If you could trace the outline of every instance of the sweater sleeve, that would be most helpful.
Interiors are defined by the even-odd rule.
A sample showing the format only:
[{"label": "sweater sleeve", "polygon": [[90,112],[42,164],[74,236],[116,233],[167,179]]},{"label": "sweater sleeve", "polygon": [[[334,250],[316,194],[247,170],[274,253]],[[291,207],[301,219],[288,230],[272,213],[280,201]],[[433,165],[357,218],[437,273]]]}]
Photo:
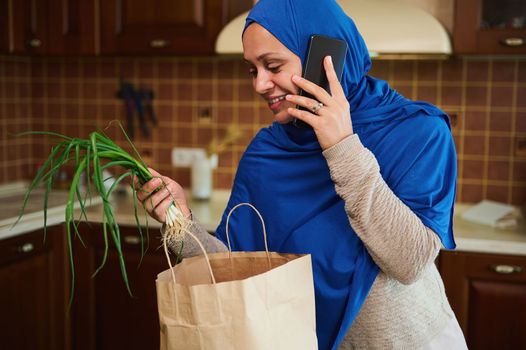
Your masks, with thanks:
[{"label": "sweater sleeve", "polygon": [[382,178],[377,160],[372,153],[361,144],[358,135],[353,134],[332,147],[323,152],[329,166],[331,177],[335,184],[336,191],[345,203],[345,207],[351,226],[363,242],[374,261],[385,274],[405,284],[413,283],[427,267],[437,256],[441,246],[441,242],[439,238],[432,230],[425,226],[416,214],[398,198]]},{"label": "sweater sleeve", "polygon": [[[207,253],[225,252],[229,250],[224,243],[220,240],[205,230],[199,222],[194,218],[188,230],[200,241]],[[184,258],[191,257],[203,254],[202,250],[194,239],[189,235],[185,235],[182,241],[177,239],[169,238],[167,240],[167,244],[171,251],[178,254],[181,248],[181,242],[183,242],[183,249],[181,253],[183,259]],[[165,236],[165,225],[162,225],[161,232],[164,238]]]}]

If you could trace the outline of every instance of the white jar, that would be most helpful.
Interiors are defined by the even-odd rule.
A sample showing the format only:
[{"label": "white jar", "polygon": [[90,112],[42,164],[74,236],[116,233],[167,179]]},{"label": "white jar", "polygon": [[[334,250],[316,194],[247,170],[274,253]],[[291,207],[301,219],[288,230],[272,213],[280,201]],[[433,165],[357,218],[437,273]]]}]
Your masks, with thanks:
[{"label": "white jar", "polygon": [[199,157],[194,158],[192,163],[191,170],[191,181],[192,195],[194,199],[203,200],[209,199],[211,197],[213,185],[213,169],[217,168],[218,158],[217,154],[213,154],[207,158],[207,156]]}]

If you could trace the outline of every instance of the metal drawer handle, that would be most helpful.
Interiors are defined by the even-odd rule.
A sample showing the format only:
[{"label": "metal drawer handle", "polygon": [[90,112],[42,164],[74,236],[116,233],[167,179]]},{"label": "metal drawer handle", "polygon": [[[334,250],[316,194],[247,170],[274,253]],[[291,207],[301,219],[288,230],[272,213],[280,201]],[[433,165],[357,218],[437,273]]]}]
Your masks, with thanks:
[{"label": "metal drawer handle", "polygon": [[31,243],[25,243],[17,248],[17,251],[21,253],[27,253],[31,252],[34,248],[34,245]]},{"label": "metal drawer handle", "polygon": [[34,48],[39,48],[42,44],[41,40],[36,38],[29,40],[28,43],[29,47]]},{"label": "metal drawer handle", "polygon": [[525,44],[525,40],[522,38],[514,37],[510,37],[512,38],[505,38],[500,41],[503,45],[512,47],[516,47],[521,46]]},{"label": "metal drawer handle", "polygon": [[491,265],[491,270],[497,273],[502,274],[508,274],[519,273],[523,270],[522,266],[510,265]]},{"label": "metal drawer handle", "polygon": [[164,48],[168,46],[169,46],[169,42],[167,40],[161,39],[155,39],[150,42],[150,46],[153,48]]},{"label": "metal drawer handle", "polygon": [[140,237],[138,236],[125,236],[124,239],[125,243],[129,244],[136,245],[140,243]]}]

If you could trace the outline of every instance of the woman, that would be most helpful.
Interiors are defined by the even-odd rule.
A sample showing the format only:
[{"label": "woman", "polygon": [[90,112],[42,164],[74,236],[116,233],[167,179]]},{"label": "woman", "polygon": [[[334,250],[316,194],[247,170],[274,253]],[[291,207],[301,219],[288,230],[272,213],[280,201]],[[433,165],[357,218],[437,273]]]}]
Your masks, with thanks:
[{"label": "woman", "polygon": [[[248,15],[243,36],[244,57],[248,64],[255,91],[265,99],[274,115],[274,123],[257,134],[241,158],[228,206],[216,233],[217,239],[208,235],[196,223],[192,228],[211,251],[224,251],[226,213],[239,202],[250,202],[260,210],[266,221],[270,251],[312,254],[316,298],[317,332],[319,349],[369,349],[466,348],[464,338],[447,300],[439,273],[433,263],[441,247],[454,248],[452,220],[456,181],[456,158],[447,115],[437,108],[426,103],[409,101],[390,88],[387,83],[367,76],[371,63],[366,47],[354,24],[333,0],[260,0]],[[330,58],[326,57],[324,63],[332,95],[300,77],[309,38],[314,33],[346,40],[349,46],[341,85],[337,80]],[[171,191],[185,215],[191,215],[180,186],[166,176],[167,189],[147,197],[162,181],[155,179],[144,185],[140,199],[154,218],[164,223],[164,212],[172,202]],[[231,219],[231,232],[260,232],[257,216],[241,207]],[[264,250],[261,236],[255,235],[236,235],[232,241],[234,250]],[[199,254],[189,241],[182,254],[189,256]],[[313,128],[296,128],[291,122],[295,118],[302,120]],[[298,96],[299,89],[309,92],[315,99]],[[307,110],[297,110],[296,105],[304,106]]]}]

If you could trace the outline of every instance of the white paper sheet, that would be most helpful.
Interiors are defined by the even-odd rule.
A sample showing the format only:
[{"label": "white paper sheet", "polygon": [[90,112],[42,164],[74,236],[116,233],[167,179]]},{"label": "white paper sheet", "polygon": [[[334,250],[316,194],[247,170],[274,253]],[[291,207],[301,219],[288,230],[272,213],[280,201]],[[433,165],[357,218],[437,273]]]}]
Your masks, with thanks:
[{"label": "white paper sheet", "polygon": [[[494,227],[498,227],[502,225],[498,224],[507,216],[511,214],[515,211],[515,207],[505,204],[489,200],[484,200],[469,209],[464,212],[461,216],[463,219],[474,222]],[[505,221],[509,224],[509,220]]]}]

